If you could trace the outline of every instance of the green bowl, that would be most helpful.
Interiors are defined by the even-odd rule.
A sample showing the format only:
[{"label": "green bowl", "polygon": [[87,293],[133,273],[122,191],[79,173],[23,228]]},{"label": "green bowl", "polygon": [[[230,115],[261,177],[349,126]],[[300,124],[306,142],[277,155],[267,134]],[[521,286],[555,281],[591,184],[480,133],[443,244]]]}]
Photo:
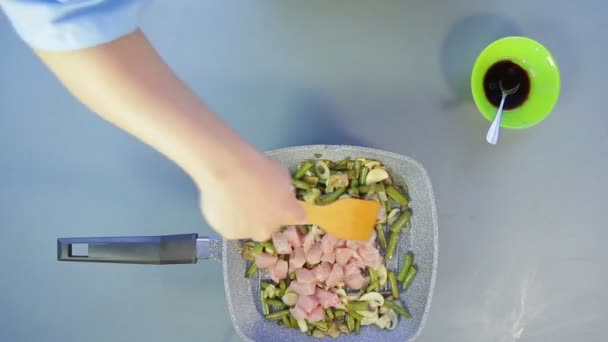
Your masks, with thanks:
[{"label": "green bowl", "polygon": [[497,107],[490,102],[486,96],[483,83],[486,72],[497,62],[508,60],[522,67],[528,74],[530,81],[530,90],[527,100],[520,106],[511,110],[504,110],[502,116],[501,127],[516,129],[528,128],[542,122],[550,113],[558,100],[560,91],[560,74],[558,66],[550,52],[541,44],[529,38],[523,37],[507,37],[498,40],[486,47],[478,57],[474,65],[471,78],[472,93],[475,104],[484,117],[492,121],[496,115]]}]

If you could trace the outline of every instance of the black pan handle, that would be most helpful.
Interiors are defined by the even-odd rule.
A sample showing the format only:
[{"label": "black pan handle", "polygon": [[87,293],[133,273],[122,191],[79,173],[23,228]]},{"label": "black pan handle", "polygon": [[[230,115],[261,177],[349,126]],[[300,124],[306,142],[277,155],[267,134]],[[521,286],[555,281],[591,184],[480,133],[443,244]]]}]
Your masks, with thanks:
[{"label": "black pan handle", "polygon": [[141,264],[192,264],[197,262],[197,242],[198,234],[183,234],[179,235],[124,237],[65,238],[57,238],[57,257],[59,261],[114,263]]}]

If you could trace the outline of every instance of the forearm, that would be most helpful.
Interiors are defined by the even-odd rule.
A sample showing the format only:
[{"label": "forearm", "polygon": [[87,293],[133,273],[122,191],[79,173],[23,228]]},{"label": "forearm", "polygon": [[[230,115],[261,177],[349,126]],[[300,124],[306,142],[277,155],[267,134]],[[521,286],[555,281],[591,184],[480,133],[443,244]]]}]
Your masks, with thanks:
[{"label": "forearm", "polygon": [[68,89],[73,94],[93,111],[150,145],[180,165],[199,185],[222,175],[226,168],[236,165],[241,154],[252,152],[252,148],[221,120],[181,81],[177,78],[152,47],[142,33],[138,31],[113,42],[89,49],[65,52],[55,52],[35,51],[38,55],[57,76]]}]

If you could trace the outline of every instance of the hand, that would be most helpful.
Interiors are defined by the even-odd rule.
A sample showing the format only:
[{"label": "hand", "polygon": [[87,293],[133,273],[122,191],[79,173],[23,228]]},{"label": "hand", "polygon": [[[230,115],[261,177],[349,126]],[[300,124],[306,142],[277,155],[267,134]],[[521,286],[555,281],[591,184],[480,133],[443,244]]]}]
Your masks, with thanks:
[{"label": "hand", "polygon": [[296,201],[289,171],[283,166],[258,152],[250,152],[243,158],[238,158],[236,164],[225,168],[222,176],[206,184],[201,184],[201,210],[208,223],[225,238],[232,239],[251,238],[258,241],[266,240],[283,225],[294,224],[303,224],[306,217],[304,211]]}]

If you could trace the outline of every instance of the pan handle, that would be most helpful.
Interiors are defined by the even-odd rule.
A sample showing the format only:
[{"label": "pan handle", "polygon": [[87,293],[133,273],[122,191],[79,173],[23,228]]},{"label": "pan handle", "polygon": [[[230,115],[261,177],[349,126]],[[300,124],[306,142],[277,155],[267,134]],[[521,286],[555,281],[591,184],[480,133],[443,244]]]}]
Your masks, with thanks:
[{"label": "pan handle", "polygon": [[195,264],[199,258],[213,258],[212,251],[212,239],[206,238],[198,239],[198,234],[183,234],[179,235],[124,237],[65,238],[57,238],[57,257],[59,261],[141,264]]}]

